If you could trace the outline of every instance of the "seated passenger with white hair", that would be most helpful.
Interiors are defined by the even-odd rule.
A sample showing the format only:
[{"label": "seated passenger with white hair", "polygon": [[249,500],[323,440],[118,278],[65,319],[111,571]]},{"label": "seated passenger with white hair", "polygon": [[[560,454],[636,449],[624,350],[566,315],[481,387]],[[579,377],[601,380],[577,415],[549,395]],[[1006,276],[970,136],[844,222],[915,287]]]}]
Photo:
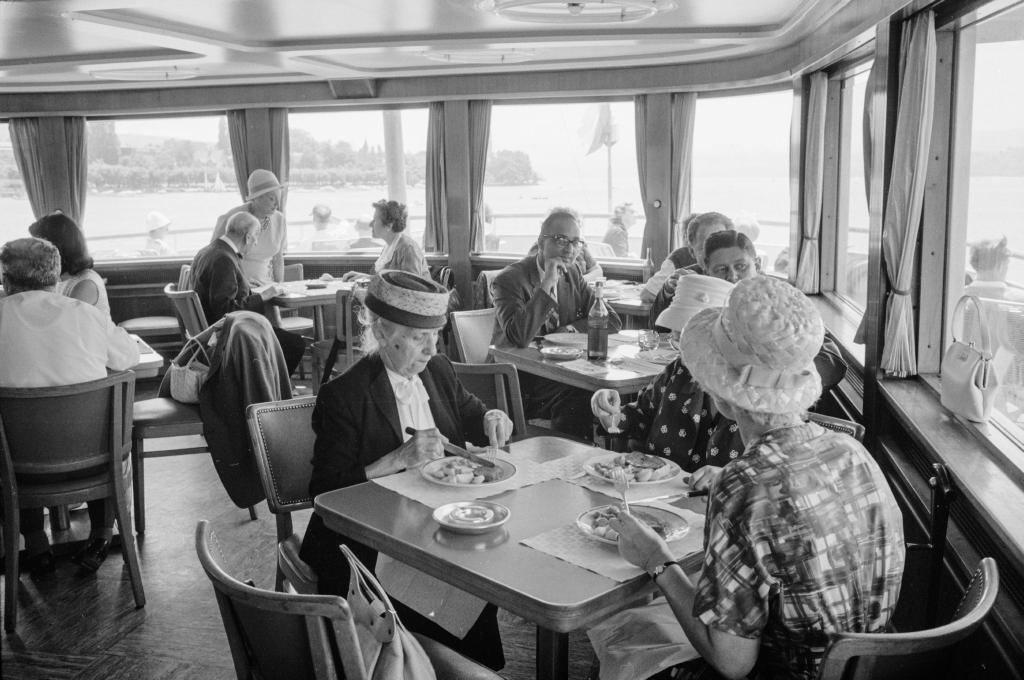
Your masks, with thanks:
[{"label": "seated passenger with white hair", "polygon": [[[94,305],[56,293],[61,274],[61,258],[57,247],[45,240],[31,237],[9,241],[0,250],[0,266],[5,295],[0,301],[0,386],[7,388],[32,388],[75,384],[105,378],[108,369],[119,372],[139,363],[138,343],[122,329],[113,324],[109,316]],[[105,499],[87,502],[91,524],[90,541],[72,558],[86,571],[96,571],[108,554],[114,518],[113,506]],[[42,507],[21,510],[20,528],[25,540],[26,558],[23,565],[35,577],[42,577],[55,571],[54,558],[44,531]]]},{"label": "seated passenger with white hair", "polygon": [[[314,495],[402,472],[444,456],[444,443],[503,446],[512,432],[512,423],[504,411],[489,409],[460,383],[449,360],[436,352],[438,332],[446,325],[449,293],[441,284],[409,272],[387,269],[370,279],[360,320],[363,325],[362,359],[319,391],[311,422],[316,435],[309,492]],[[415,592],[394,601],[399,616],[409,629],[428,636],[492,668],[501,669],[504,659],[494,606],[455,590],[435,612],[434,593],[426,593],[422,603]],[[327,528],[319,514],[311,516],[299,555],[317,572],[320,593],[344,595],[349,583],[349,567],[338,546],[344,542],[358,558],[379,576],[385,588],[410,567],[379,557],[373,549]],[[434,590],[448,587],[438,581]]]}]

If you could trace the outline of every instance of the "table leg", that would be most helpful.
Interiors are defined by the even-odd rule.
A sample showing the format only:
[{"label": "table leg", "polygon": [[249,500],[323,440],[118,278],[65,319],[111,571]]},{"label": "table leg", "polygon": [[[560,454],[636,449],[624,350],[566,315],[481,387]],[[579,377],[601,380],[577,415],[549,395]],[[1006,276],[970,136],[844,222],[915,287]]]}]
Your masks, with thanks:
[{"label": "table leg", "polygon": [[314,336],[317,341],[323,340],[325,337],[323,310],[322,306],[318,305],[314,307]]},{"label": "table leg", "polygon": [[549,630],[538,625],[536,629],[536,680],[568,680],[568,654],[569,638],[567,633],[559,633]]}]

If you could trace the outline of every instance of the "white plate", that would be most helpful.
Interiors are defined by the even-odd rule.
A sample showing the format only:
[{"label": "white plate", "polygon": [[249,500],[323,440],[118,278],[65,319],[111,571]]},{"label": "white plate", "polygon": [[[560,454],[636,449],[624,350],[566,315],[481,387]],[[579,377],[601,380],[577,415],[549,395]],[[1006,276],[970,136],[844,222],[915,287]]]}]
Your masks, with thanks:
[{"label": "white plate", "polygon": [[[690,525],[685,519],[676,514],[661,508],[634,503],[630,503],[630,509],[632,514],[643,520],[668,542],[676,541],[684,537],[690,531]],[[596,541],[617,546],[617,538],[610,539],[595,533],[593,522],[600,515],[607,516],[611,505],[604,505],[583,512],[576,518],[576,525],[585,535]]]},{"label": "white plate", "polygon": [[576,359],[581,357],[583,353],[581,349],[563,346],[557,346],[553,347],[544,347],[540,349],[540,353],[544,358],[557,361],[564,361]]},{"label": "white plate", "polygon": [[466,487],[485,486],[506,481],[514,476],[517,471],[516,466],[509,462],[502,459],[494,459],[495,465],[502,471],[501,478],[493,481],[487,481],[475,484],[474,483],[452,482],[444,478],[440,478],[434,475],[448,464],[458,460],[473,468],[484,467],[465,459],[452,456],[431,461],[420,468],[422,476],[429,481],[441,485],[457,487]]},{"label": "white plate", "polygon": [[[591,458],[583,464],[584,471],[592,477],[608,483],[613,483],[614,479],[604,475],[597,469],[597,464],[610,466],[615,464],[616,459],[627,454],[621,453],[608,453]],[[663,483],[674,480],[681,476],[682,470],[679,465],[670,460],[647,454],[643,454],[649,457],[663,460],[668,468],[667,474],[659,478],[643,482],[633,480],[632,476],[627,474],[630,486],[643,486]]]},{"label": "white plate", "polygon": [[470,534],[478,534],[490,531],[505,524],[510,517],[510,509],[503,505],[483,500],[463,501],[446,504],[434,510],[433,517],[442,527],[455,532]]},{"label": "white plate", "polygon": [[588,337],[586,333],[560,332],[546,334],[543,338],[546,343],[558,345],[573,345],[578,346],[585,345]]}]

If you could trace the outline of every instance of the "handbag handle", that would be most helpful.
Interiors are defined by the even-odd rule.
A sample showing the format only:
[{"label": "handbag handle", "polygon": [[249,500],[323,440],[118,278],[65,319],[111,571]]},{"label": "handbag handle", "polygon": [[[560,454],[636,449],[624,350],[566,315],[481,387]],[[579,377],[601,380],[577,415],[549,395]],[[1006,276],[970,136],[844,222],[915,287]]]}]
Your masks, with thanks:
[{"label": "handbag handle", "polygon": [[200,355],[201,354],[206,366],[210,366],[211,362],[208,354],[202,343],[195,341],[196,349],[185,365],[188,366],[195,362]]},{"label": "handbag handle", "polygon": [[384,611],[375,612],[379,619],[370,626],[378,641],[384,643],[390,642],[393,638],[396,628],[401,625],[393,604],[386,592],[375,576],[350,550],[347,545],[341,544],[340,548],[350,567],[350,591],[354,586],[376,597],[376,602]]},{"label": "handbag handle", "polygon": [[966,305],[969,301],[973,303],[977,312],[978,326],[980,330],[982,347],[978,348],[982,353],[987,354],[991,358],[992,353],[990,335],[983,316],[983,311],[980,301],[976,295],[962,295],[958,301],[953,313],[951,334],[954,342],[960,342],[956,336],[957,318],[965,319]]}]

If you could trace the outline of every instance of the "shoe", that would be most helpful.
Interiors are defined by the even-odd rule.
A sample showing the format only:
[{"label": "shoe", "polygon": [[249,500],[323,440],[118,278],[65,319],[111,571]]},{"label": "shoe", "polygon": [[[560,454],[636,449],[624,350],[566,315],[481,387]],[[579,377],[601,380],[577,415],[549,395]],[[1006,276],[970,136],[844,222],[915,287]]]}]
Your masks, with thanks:
[{"label": "shoe", "polygon": [[27,571],[34,580],[38,580],[43,579],[51,575],[55,572],[55,557],[51,550],[46,551],[27,557],[22,560],[22,571]]},{"label": "shoe", "polygon": [[90,572],[96,572],[100,566],[106,559],[110,548],[110,539],[102,538],[96,538],[89,541],[87,545],[76,553],[72,560],[84,570]]}]

